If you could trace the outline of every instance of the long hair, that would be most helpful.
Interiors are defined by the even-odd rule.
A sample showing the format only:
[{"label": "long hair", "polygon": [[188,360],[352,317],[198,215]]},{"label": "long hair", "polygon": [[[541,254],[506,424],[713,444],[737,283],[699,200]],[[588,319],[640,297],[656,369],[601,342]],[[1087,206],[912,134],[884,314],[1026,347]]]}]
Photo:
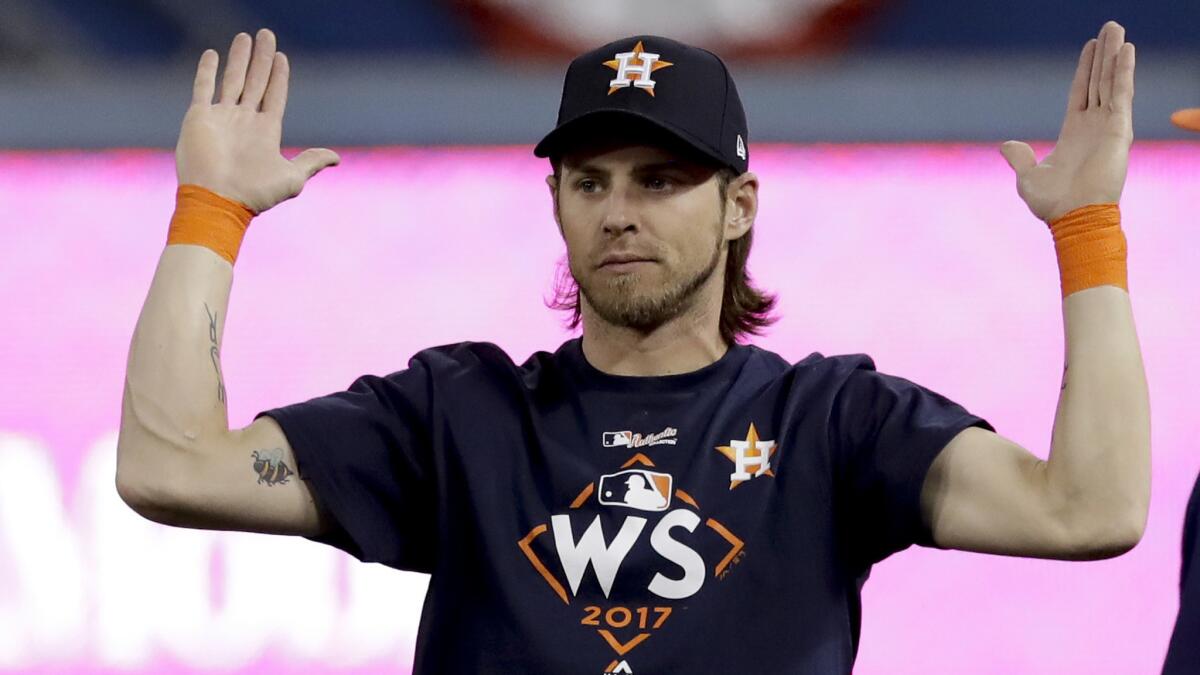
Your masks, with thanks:
[{"label": "long hair", "polygon": [[[725,269],[722,302],[719,324],[720,335],[727,344],[742,342],[750,335],[762,335],[767,327],[778,319],[772,313],[778,297],[754,286],[747,265],[753,238],[753,226],[742,237],[729,242]],[[581,322],[580,290],[570,272],[569,266],[565,260],[559,262],[554,283],[554,297],[546,302],[549,308],[570,313],[565,324],[568,329],[577,329]],[[723,168],[716,172],[718,184],[722,220],[724,216],[728,185],[735,176],[731,169]],[[555,162],[554,175],[560,177],[560,166]]]}]

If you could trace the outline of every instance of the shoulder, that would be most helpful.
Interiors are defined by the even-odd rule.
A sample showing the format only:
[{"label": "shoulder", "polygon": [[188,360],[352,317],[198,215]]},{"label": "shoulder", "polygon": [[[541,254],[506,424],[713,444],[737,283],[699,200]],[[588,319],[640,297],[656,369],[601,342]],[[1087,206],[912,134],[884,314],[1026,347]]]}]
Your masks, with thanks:
[{"label": "shoulder", "polygon": [[810,368],[816,371],[835,373],[847,377],[862,372],[868,372],[873,373],[877,372],[875,362],[869,355],[862,353],[833,355],[827,356],[823,355],[818,352],[814,352],[802,360],[796,363],[794,367]]},{"label": "shoulder", "polygon": [[416,375],[425,379],[431,384],[439,388],[487,384],[507,388],[511,386],[528,389],[534,389],[548,378],[558,381],[561,368],[558,354],[544,351],[538,351],[529,356],[524,363],[518,365],[505,350],[492,342],[466,341],[426,348],[412,356],[406,370],[394,373],[388,378],[407,378]]},{"label": "shoulder", "polygon": [[827,356],[819,352],[812,352],[802,359],[793,362],[789,361],[779,354],[753,345],[741,347],[751,351],[746,363],[748,368],[769,372],[776,378],[785,378],[793,382],[818,380],[828,384],[835,382],[843,382],[858,373],[877,373],[875,363],[869,355],[862,353],[831,355]]},{"label": "shoulder", "polygon": [[472,371],[491,367],[514,368],[515,366],[510,356],[496,344],[488,342],[465,341],[426,348],[416,353],[409,361],[409,368],[423,368],[435,373]]}]

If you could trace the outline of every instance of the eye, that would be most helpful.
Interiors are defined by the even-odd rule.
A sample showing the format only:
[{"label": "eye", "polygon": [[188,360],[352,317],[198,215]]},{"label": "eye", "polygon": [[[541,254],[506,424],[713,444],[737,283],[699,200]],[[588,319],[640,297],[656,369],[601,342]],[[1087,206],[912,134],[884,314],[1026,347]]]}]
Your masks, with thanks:
[{"label": "eye", "polygon": [[669,178],[662,176],[649,176],[644,179],[643,184],[647,189],[654,191],[663,191],[667,189],[671,186],[671,181]]},{"label": "eye", "polygon": [[579,180],[576,184],[577,189],[582,192],[589,193],[597,191],[599,188],[599,182],[593,178],[584,178]]}]

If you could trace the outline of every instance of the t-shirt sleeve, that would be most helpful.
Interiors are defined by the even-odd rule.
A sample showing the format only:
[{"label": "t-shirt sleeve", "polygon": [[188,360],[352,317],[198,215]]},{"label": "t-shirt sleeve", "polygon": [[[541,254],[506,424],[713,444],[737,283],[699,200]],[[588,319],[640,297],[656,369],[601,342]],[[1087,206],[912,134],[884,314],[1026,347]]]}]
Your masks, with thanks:
[{"label": "t-shirt sleeve", "polygon": [[1180,600],[1176,621],[1161,675],[1177,675],[1200,672],[1200,617],[1200,570],[1196,569],[1200,554],[1200,488],[1200,476],[1195,483],[1187,505],[1184,523],[1182,545],[1182,561],[1180,577]]},{"label": "t-shirt sleeve", "polygon": [[436,515],[436,481],[430,436],[431,387],[429,373],[416,358],[407,369],[387,376],[365,375],[352,382],[348,390],[261,412],[255,418],[266,415],[278,421],[295,453],[298,477],[307,481],[320,507],[332,518],[327,533],[311,539],[332,545],[366,562],[378,562],[401,569],[426,572],[432,571],[435,547]]},{"label": "t-shirt sleeve", "polygon": [[851,370],[834,398],[830,429],[837,478],[838,510],[844,522],[847,543],[854,560],[863,566],[872,564],[915,543],[933,546],[932,535],[921,516],[920,496],[926,475],[935,458],[952,438],[967,427],[975,426],[995,431],[987,421],[966,411],[962,406],[929,389],[908,380],[875,371],[868,358],[865,363]]}]

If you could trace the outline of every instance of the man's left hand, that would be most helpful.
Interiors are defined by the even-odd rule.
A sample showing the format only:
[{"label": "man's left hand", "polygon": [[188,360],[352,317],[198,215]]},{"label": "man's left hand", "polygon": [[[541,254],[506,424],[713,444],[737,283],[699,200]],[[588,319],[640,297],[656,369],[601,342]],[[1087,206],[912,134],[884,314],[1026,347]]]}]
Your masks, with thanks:
[{"label": "man's left hand", "polygon": [[1118,202],[1127,173],[1129,151],[1132,141],[1132,107],[1135,59],[1134,45],[1124,41],[1125,29],[1112,20],[1103,26],[1097,38],[1091,40],[1084,46],[1070,91],[1066,115],[1054,150],[1039,163],[1032,148],[1024,142],[1009,141],[1000,146],[1001,153],[1017,174],[1018,192],[1035,216],[1047,223],[1074,209],[1091,204]]}]

